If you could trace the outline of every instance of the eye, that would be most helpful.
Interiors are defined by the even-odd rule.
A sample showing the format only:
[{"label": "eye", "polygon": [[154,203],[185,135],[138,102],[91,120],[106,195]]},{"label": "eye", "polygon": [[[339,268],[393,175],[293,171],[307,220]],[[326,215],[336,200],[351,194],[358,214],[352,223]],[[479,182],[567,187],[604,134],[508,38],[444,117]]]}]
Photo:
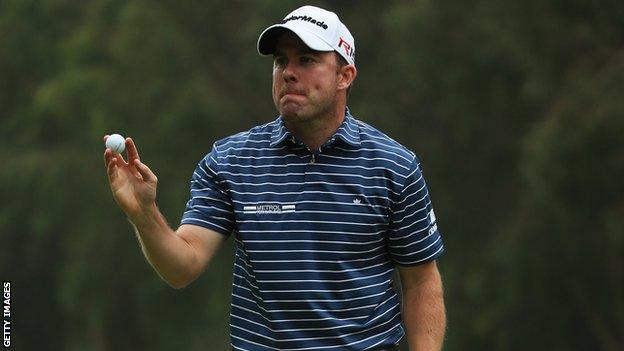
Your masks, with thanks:
[{"label": "eye", "polygon": [[274,59],[274,67],[280,68],[285,66],[286,64],[286,58],[283,56],[275,56]]},{"label": "eye", "polygon": [[301,56],[299,59],[300,63],[306,65],[304,64],[309,64],[314,62],[314,58],[310,56]]}]

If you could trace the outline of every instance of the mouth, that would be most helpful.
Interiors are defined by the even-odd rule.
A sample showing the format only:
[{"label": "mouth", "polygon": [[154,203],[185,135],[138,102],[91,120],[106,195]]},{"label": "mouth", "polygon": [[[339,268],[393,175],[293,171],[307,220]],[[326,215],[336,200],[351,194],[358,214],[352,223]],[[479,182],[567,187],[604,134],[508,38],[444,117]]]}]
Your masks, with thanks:
[{"label": "mouth", "polygon": [[280,98],[283,98],[289,96],[305,96],[305,92],[298,90],[286,90],[280,94]]}]

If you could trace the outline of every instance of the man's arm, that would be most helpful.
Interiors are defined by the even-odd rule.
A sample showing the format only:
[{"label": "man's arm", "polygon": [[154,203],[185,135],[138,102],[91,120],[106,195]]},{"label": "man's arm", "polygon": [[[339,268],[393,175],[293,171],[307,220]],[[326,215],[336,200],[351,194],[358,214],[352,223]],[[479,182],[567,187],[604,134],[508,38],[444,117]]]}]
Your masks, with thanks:
[{"label": "man's arm", "polygon": [[408,343],[411,351],[436,351],[441,350],[445,333],[446,324],[442,282],[435,260],[418,266],[398,266],[401,281],[403,301],[402,312],[403,319],[406,329]]},{"label": "man's arm", "polygon": [[224,236],[210,229],[192,225],[181,225],[176,232],[172,230],[156,206],[156,199],[157,177],[148,167],[140,161],[138,152],[132,138],[127,138],[125,142],[127,152],[128,162],[120,154],[113,154],[110,149],[105,150],[104,157],[109,183],[113,197],[119,206],[126,214],[134,226],[145,257],[162,278],[175,289],[184,287],[197,278],[205,269],[224,240]]},{"label": "man's arm", "polygon": [[175,231],[171,229],[155,205],[152,214],[145,220],[130,219],[134,227],[143,252],[146,258],[162,279],[168,283],[172,288],[180,289],[185,287],[196,279],[207,267],[221,245],[225,240],[225,236],[207,228],[188,224],[182,225]]}]

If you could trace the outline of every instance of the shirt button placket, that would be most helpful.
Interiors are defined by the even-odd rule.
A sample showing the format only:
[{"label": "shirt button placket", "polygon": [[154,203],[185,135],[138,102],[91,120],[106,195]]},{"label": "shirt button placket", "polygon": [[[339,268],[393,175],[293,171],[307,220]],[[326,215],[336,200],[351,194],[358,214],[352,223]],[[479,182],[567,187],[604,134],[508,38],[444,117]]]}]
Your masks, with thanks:
[{"label": "shirt button placket", "polygon": [[[308,161],[305,165],[304,178],[304,191],[313,191],[314,186],[309,183],[313,176],[309,174],[313,169],[313,167],[316,161],[316,157],[314,152],[313,152],[308,148],[305,149],[309,152],[309,157],[310,157]],[[310,200],[314,199],[314,195],[310,193],[305,193],[304,200]]]}]

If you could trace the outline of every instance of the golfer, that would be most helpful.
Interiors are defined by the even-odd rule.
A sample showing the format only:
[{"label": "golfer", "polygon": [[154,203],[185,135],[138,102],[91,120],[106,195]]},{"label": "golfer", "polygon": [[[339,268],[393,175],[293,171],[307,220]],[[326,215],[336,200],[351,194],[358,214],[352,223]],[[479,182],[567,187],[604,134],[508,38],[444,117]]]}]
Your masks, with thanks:
[{"label": "golfer", "polygon": [[[290,13],[278,24],[269,27],[261,33],[258,42],[259,54],[273,56],[273,100],[279,115],[275,120],[216,142],[211,150],[198,164],[191,178],[190,195],[180,226],[172,230],[156,205],[157,177],[142,161],[131,138],[126,138],[127,160],[107,149],[104,156],[113,197],[134,226],[146,258],[162,278],[174,288],[185,287],[201,275],[225,240],[232,236],[236,246],[232,290],[230,325],[231,346],[235,350],[397,350],[401,339],[406,338],[411,350],[440,350],[445,332],[445,313],[441,280],[435,261],[443,252],[443,245],[419,160],[414,153],[371,126],[357,119],[347,107],[348,92],[357,75],[354,38],[335,13],[306,5]],[[392,280],[395,269],[399,272],[401,284]],[[396,293],[401,286],[402,303]]]}]

